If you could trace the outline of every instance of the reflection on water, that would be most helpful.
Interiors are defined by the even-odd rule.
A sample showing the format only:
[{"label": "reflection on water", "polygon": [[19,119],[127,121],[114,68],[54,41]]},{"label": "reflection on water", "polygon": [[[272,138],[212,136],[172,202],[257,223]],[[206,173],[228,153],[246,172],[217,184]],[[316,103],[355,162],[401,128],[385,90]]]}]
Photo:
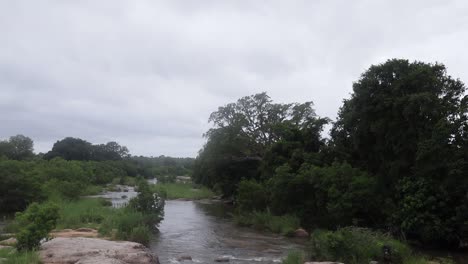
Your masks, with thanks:
[{"label": "reflection on water", "polygon": [[158,254],[162,263],[177,263],[178,256],[187,255],[191,256],[194,262],[207,263],[213,263],[214,259],[221,257],[229,258],[231,263],[278,263],[289,250],[302,247],[298,242],[281,236],[257,232],[251,229],[235,226],[227,216],[228,211],[222,204],[218,203],[213,204],[189,201],[167,201],[165,208],[165,218],[160,225],[160,233],[155,238],[151,245],[151,249]]}]

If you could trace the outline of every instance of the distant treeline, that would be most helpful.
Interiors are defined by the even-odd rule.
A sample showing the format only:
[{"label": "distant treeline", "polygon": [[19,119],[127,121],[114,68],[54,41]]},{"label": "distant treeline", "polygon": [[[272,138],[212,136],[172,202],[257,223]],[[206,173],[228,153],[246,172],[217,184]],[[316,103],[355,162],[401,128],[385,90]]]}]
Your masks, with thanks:
[{"label": "distant treeline", "polygon": [[111,183],[118,184],[126,183],[129,177],[139,177],[150,178],[168,176],[191,175],[194,158],[175,158],[163,156],[155,157],[131,156],[127,148],[115,142],[109,142],[105,144],[94,145],[82,139],[68,137],[55,143],[51,151],[44,154],[33,154],[33,141],[28,137],[21,135],[11,136],[8,140],[0,141],[0,213],[19,211],[24,209],[30,202],[45,200],[53,196],[58,196],[68,199],[76,199],[81,195],[90,194],[97,190],[93,186]]},{"label": "distant treeline", "polygon": [[[266,93],[244,97],[235,102],[218,108],[208,119],[214,125],[206,134],[207,141],[195,162],[193,177],[195,181],[220,191],[228,198],[234,198],[240,213],[268,211],[276,215],[293,215],[299,217],[303,226],[313,229],[317,227],[333,229],[345,226],[373,227],[391,232],[397,236],[417,239],[425,243],[459,246],[468,242],[468,99],[466,86],[459,80],[448,75],[443,65],[395,59],[370,67],[353,85],[353,92],[349,99],[344,100],[336,121],[316,115],[312,102],[280,104],[274,103]],[[328,138],[324,138],[322,132],[326,124],[333,124]]]}]

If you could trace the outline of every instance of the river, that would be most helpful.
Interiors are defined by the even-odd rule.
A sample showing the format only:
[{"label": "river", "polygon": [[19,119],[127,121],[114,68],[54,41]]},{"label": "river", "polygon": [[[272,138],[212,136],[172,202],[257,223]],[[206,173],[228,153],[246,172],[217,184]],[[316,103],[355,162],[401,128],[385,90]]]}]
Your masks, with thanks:
[{"label": "river", "polygon": [[[260,232],[250,228],[245,228],[235,225],[230,216],[231,208],[218,201],[203,200],[199,201],[188,201],[170,200],[165,203],[164,214],[164,219],[159,226],[159,232],[155,234],[149,246],[152,251],[157,254],[162,263],[184,263],[177,260],[182,256],[190,256],[193,263],[213,263],[215,259],[220,258],[229,259],[229,263],[241,263],[245,264],[254,263],[258,264],[265,263],[281,263],[281,259],[291,250],[304,248],[305,241],[300,239],[287,238],[283,236],[270,233]],[[115,208],[124,206],[130,198],[135,197],[137,193],[132,186],[116,186],[122,191],[106,192],[100,195],[92,196],[109,199]]]},{"label": "river", "polygon": [[269,233],[263,233],[247,228],[236,226],[228,216],[226,207],[221,203],[209,203],[193,201],[167,201],[165,207],[165,217],[159,226],[160,231],[155,237],[150,246],[151,250],[158,254],[161,263],[179,263],[178,258],[184,255],[192,256],[192,262],[203,263],[212,263],[217,258],[229,258],[230,263],[280,263],[282,258],[292,249],[304,247],[300,241]]}]

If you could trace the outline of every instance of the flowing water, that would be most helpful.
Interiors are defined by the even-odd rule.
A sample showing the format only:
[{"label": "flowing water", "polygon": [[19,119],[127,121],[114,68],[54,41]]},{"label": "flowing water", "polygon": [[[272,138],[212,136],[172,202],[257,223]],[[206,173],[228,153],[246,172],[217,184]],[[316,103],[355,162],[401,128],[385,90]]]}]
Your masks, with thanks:
[{"label": "flowing water", "polygon": [[[161,263],[214,263],[217,258],[229,259],[229,263],[241,263],[245,264],[254,263],[281,263],[281,259],[285,257],[290,250],[305,248],[305,241],[283,237],[275,234],[259,232],[252,229],[236,226],[230,216],[230,208],[220,202],[206,201],[173,201],[166,201],[165,210],[165,216],[159,227],[160,232],[155,234],[149,247],[152,251],[158,255]],[[121,191],[104,193],[97,196],[110,199],[114,207],[124,206],[130,199],[138,194],[131,186],[118,186]],[[468,264],[468,258],[467,253],[428,250],[416,250],[435,257],[453,257],[457,264]],[[183,256],[190,256],[193,261],[185,261],[179,258]]]},{"label": "flowing water", "polygon": [[286,238],[282,236],[266,233],[257,232],[251,229],[236,226],[228,216],[225,206],[221,203],[210,203],[191,201],[167,201],[165,208],[165,218],[160,225],[160,233],[156,235],[150,246],[151,250],[158,254],[161,263],[179,263],[178,258],[182,256],[191,256],[193,262],[204,263],[214,263],[215,259],[220,258],[229,259],[231,263],[280,263],[282,258],[291,250],[303,247],[301,241]]}]

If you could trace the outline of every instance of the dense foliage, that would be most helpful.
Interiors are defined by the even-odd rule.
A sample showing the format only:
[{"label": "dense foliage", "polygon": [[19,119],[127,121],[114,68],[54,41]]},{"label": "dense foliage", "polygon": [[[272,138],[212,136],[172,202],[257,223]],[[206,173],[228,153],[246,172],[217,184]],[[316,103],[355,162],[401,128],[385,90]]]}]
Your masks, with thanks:
[{"label": "dense foliage", "polygon": [[162,156],[158,157],[131,157],[128,153],[128,149],[115,142],[110,142],[103,144],[94,145],[84,140],[76,138],[66,138],[55,143],[51,151],[43,155],[33,155],[33,142],[30,138],[20,135],[13,136],[8,140],[0,141],[0,214],[24,210],[30,203],[43,201],[52,198],[60,198],[73,200],[83,195],[94,194],[97,185],[114,184],[122,184],[132,182],[139,175],[147,178],[162,177],[173,177],[181,175],[190,175],[194,159],[186,158],[175,158]]},{"label": "dense foliage", "polygon": [[17,244],[16,246],[18,250],[32,250],[38,248],[41,240],[48,237],[50,231],[55,228],[59,215],[59,206],[52,204],[44,204],[40,205],[36,203],[31,203],[25,212],[17,213],[16,220],[21,229],[17,234]]},{"label": "dense foliage", "polygon": [[311,103],[276,104],[264,93],[241,98],[236,102],[221,107],[209,117],[214,126],[206,134],[207,141],[195,161],[193,177],[195,181],[222,192],[226,198],[234,197],[241,215],[265,211],[278,215],[295,215],[299,217],[303,226],[334,228],[351,225],[381,228],[394,233],[429,243],[458,245],[468,241],[468,101],[467,90],[464,84],[448,75],[444,65],[393,59],[379,65],[371,66],[353,86],[353,92],[350,99],[345,100],[331,131],[328,142],[322,136],[322,129],[330,120],[316,116]]}]

